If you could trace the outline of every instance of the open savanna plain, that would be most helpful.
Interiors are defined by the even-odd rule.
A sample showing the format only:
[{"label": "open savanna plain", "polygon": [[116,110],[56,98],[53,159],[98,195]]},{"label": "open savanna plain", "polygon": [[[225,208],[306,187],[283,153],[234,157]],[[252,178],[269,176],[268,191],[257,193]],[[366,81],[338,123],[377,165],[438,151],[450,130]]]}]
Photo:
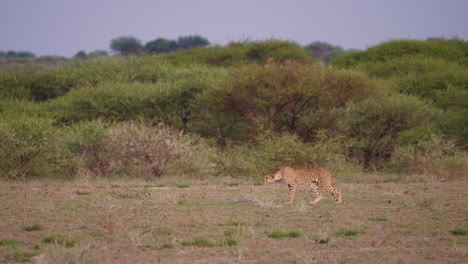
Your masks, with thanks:
[{"label": "open savanna plain", "polygon": [[89,180],[83,179],[65,182],[53,181],[0,182],[0,263],[32,262],[37,263],[466,263],[468,259],[467,221],[468,217],[468,194],[466,180],[407,183],[348,183],[338,182],[337,186],[342,189],[344,203],[333,203],[332,197],[326,193],[318,204],[310,205],[312,193],[308,186],[300,186],[292,205],[282,203],[287,199],[287,187],[280,183],[260,185],[229,178],[209,181],[174,181],[163,179],[148,182],[135,180]]}]

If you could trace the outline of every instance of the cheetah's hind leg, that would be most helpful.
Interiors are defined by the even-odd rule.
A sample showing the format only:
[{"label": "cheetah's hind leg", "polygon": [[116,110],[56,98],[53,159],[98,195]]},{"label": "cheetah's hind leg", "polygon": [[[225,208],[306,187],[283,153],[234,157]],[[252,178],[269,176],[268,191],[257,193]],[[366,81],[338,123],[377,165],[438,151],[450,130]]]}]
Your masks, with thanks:
[{"label": "cheetah's hind leg", "polygon": [[321,193],[320,194],[318,186],[315,183],[311,183],[310,185],[313,191],[316,195],[317,197],[312,201],[309,202],[312,204],[314,204],[320,201],[322,198],[323,197]]}]

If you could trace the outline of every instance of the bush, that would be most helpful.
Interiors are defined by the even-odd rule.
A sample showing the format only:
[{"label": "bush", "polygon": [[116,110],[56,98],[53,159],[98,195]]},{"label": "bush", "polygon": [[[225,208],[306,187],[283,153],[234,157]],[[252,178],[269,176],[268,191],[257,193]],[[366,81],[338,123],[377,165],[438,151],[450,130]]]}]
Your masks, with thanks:
[{"label": "bush", "polygon": [[277,40],[267,40],[256,42],[235,42],[231,43],[226,46],[215,46],[207,48],[197,48],[176,52],[169,54],[160,55],[160,57],[178,65],[182,64],[199,63],[203,63],[214,66],[223,67],[240,66],[253,63],[263,65],[270,59],[282,63],[291,60],[301,61],[305,63],[315,61],[301,46],[293,42]]},{"label": "bush", "polygon": [[21,117],[17,116],[10,120],[1,120],[0,125],[0,177],[10,179],[24,179],[37,176],[45,177],[50,171],[49,163],[53,158],[55,152],[53,143],[56,134],[51,125],[51,120],[45,119],[40,119],[32,117]]},{"label": "bush", "polygon": [[187,130],[190,124],[198,114],[195,103],[196,97],[211,85],[212,81],[225,73],[221,70],[213,70],[203,67],[193,67],[195,68],[182,69],[172,72],[173,76],[168,79],[155,84],[145,83],[122,84],[110,83],[94,86],[89,86],[73,90],[68,94],[51,102],[46,108],[48,112],[55,113],[58,124],[67,124],[84,120],[89,120],[100,118],[110,121],[122,121],[137,120],[157,122],[164,122],[181,130]]},{"label": "bush", "polygon": [[269,134],[258,138],[256,144],[245,144],[233,146],[228,148],[224,151],[220,166],[223,170],[223,174],[234,176],[238,176],[257,177],[276,170],[283,166],[302,167],[318,167],[327,165],[344,160],[347,144],[339,138],[332,138],[326,135],[325,131],[321,131],[315,142],[311,143],[306,143],[299,139],[297,135],[284,133],[279,135]]},{"label": "bush", "polygon": [[364,75],[353,71],[339,71],[326,68],[320,65],[306,65],[296,62],[291,62],[284,64],[275,63],[262,66],[252,64],[232,70],[228,79],[203,93],[199,100],[204,106],[205,114],[197,129],[203,135],[216,138],[221,145],[230,140],[247,142],[253,140],[257,135],[267,131],[296,133],[302,137],[309,139],[313,137],[318,129],[323,128],[316,124],[329,125],[322,122],[330,109],[344,106],[347,102],[358,101],[377,92],[375,84]]},{"label": "bush", "polygon": [[64,174],[65,173],[72,176],[83,173],[101,176],[110,176],[112,171],[112,164],[113,154],[109,144],[108,124],[100,120],[93,120],[91,121],[84,121],[62,129],[62,136],[59,142],[60,150],[60,159],[57,161]]},{"label": "bush", "polygon": [[453,39],[451,40],[428,40],[424,41],[412,40],[394,40],[383,43],[367,49],[367,51],[347,53],[345,55],[337,57],[332,63],[336,66],[341,67],[352,67],[363,62],[371,62],[384,61],[395,58],[399,58],[407,56],[422,55],[425,57],[430,57],[439,58],[462,65],[468,66],[467,53],[467,41]]},{"label": "bush", "polygon": [[115,149],[114,162],[114,170],[120,171],[134,175],[152,176],[159,177],[164,173],[168,164],[181,157],[189,154],[191,150],[189,142],[183,140],[182,136],[171,129],[163,125],[151,126],[143,125],[133,122],[128,122],[120,124],[109,131],[109,143]]},{"label": "bush", "polygon": [[351,158],[356,159],[366,168],[381,168],[390,160],[397,145],[397,140],[401,133],[422,126],[429,125],[435,118],[437,113],[433,108],[414,97],[402,95],[392,95],[388,97],[372,98],[356,103],[351,104],[347,107],[339,124],[342,133],[356,140],[354,145],[350,150],[350,154]]}]

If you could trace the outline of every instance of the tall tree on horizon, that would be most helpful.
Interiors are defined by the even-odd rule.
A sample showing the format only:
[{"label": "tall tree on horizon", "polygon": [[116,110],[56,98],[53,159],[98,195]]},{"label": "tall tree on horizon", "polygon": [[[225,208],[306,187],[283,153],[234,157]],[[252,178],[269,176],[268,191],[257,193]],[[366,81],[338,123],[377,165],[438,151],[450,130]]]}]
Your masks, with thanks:
[{"label": "tall tree on horizon", "polygon": [[124,55],[136,54],[142,51],[143,47],[140,40],[130,36],[126,36],[124,37],[119,37],[112,40],[111,43],[110,47],[113,52],[118,53]]}]

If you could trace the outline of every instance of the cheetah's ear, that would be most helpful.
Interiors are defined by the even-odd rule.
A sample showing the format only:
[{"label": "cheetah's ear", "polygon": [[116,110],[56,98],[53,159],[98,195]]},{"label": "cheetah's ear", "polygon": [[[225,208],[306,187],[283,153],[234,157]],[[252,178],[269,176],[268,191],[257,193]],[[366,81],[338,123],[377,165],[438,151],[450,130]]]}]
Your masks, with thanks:
[{"label": "cheetah's ear", "polygon": [[280,170],[278,171],[272,175],[275,181],[281,180],[282,178],[282,171]]}]

